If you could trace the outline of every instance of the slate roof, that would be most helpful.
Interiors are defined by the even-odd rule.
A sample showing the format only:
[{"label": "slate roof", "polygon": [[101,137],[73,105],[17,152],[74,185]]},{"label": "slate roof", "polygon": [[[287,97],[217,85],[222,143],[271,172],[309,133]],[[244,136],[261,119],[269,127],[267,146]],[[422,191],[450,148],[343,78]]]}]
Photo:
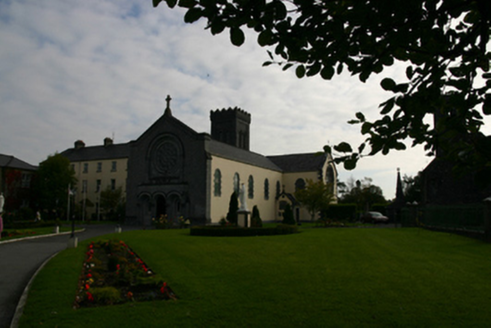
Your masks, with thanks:
[{"label": "slate roof", "polygon": [[114,144],[106,146],[102,145],[96,146],[92,146],[84,147],[79,149],[71,148],[64,151],[60,154],[66,157],[72,162],[81,161],[104,160],[111,159],[128,158],[130,151],[130,143],[124,143],[122,144]]},{"label": "slate roof", "polygon": [[37,170],[37,167],[32,165],[17,158],[13,156],[8,155],[0,154],[0,167],[11,168],[29,171],[33,171]]},{"label": "slate roof", "polygon": [[302,172],[313,171],[322,169],[326,158],[324,153],[304,153],[302,154],[296,154],[273,156],[267,156],[268,159],[285,172]]},{"label": "slate roof", "polygon": [[210,154],[232,160],[276,171],[282,172],[282,169],[272,162],[269,158],[259,154],[239,148],[235,147],[219,141],[211,139],[208,144],[208,148],[207,150]]}]

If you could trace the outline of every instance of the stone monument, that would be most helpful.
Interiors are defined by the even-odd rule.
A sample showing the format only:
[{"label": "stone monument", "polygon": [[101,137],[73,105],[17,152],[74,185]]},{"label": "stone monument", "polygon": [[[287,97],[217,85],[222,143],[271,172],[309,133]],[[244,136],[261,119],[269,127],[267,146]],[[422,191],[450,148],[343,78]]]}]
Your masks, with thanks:
[{"label": "stone monument", "polygon": [[1,193],[0,196],[0,214],[3,213],[3,208],[5,203],[5,199],[3,195],[3,193]]},{"label": "stone monument", "polygon": [[238,211],[237,212],[237,225],[241,227],[250,227],[249,220],[250,222],[250,213],[247,208],[246,195],[245,185],[242,182],[239,192],[239,198],[240,206]]}]

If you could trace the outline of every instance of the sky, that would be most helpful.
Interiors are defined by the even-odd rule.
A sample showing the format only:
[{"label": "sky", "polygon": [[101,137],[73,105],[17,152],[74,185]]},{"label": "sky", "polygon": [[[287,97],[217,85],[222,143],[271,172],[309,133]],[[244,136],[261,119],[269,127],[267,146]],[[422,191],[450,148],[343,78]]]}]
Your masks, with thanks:
[{"label": "sky", "polygon": [[[104,137],[113,137],[115,143],[124,143],[136,139],[162,115],[166,105],[165,98],[170,94],[172,115],[198,132],[210,132],[210,110],[238,107],[252,114],[250,150],[265,155],[279,155],[322,151],[324,145],[346,141],[357,147],[365,138],[360,133],[360,127],[347,124],[359,112],[363,112],[369,121],[379,118],[378,105],[391,96],[380,88],[380,81],[385,77],[403,77],[405,66],[398,64],[362,84],[358,78],[343,74],[327,82],[319,77],[297,79],[293,70],[283,71],[277,64],[262,68],[262,63],[269,60],[266,50],[257,45],[255,33],[247,32],[245,44],[237,48],[230,43],[228,33],[214,36],[204,28],[205,21],[185,25],[182,10],[168,8],[164,2],[154,9],[151,0],[52,0],[46,1],[0,0],[0,153],[13,156],[36,166],[50,155],[72,148],[76,140],[83,140],[87,146],[102,145]],[[341,165],[337,166],[339,180],[371,178],[374,185],[380,186],[388,199],[395,197],[397,167],[403,175],[414,176],[432,160],[419,148],[361,159],[355,171],[345,171]]]}]

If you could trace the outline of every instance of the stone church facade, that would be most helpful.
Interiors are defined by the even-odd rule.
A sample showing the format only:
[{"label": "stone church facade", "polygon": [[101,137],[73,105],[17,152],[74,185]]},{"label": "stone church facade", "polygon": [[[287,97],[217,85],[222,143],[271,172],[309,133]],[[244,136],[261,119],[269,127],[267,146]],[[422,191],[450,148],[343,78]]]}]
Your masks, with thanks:
[{"label": "stone church facade", "polygon": [[[127,167],[124,188],[126,196],[126,219],[128,223],[150,226],[153,219],[165,214],[170,221],[177,223],[179,216],[188,219],[194,224],[218,223],[227,213],[231,195],[244,184],[247,193],[246,197],[249,210],[257,206],[264,221],[281,220],[283,208],[287,202],[293,206],[297,221],[311,219],[306,210],[296,203],[293,194],[296,189],[304,186],[307,179],[320,180],[333,185],[333,190],[336,190],[337,171],[330,155],[314,153],[273,156],[263,156],[249,150],[251,115],[239,108],[210,111],[211,133],[198,133],[173,116],[168,96],[167,107],[163,115],[137,139],[126,144],[110,146],[121,148],[119,152],[127,155]],[[83,166],[84,156],[78,156],[75,147],[62,153],[74,163],[73,159],[77,160],[78,166]],[[85,153],[110,151],[110,147],[95,146],[82,149]],[[93,164],[98,163],[99,159],[92,157]],[[94,183],[84,182],[86,188]],[[84,160],[89,161],[90,156],[86,155]],[[112,156],[106,156],[106,160],[110,161]]]}]

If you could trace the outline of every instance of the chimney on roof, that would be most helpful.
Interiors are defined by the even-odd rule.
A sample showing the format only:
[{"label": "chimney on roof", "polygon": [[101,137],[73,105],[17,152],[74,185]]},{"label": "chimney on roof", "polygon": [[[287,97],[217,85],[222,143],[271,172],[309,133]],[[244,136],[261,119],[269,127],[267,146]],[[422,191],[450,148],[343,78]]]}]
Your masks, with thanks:
[{"label": "chimney on roof", "polygon": [[77,150],[85,147],[85,143],[81,140],[77,140],[76,142],[75,140],[74,147]]},{"label": "chimney on roof", "polygon": [[113,145],[113,140],[111,138],[107,137],[104,140],[104,147],[110,146]]}]

